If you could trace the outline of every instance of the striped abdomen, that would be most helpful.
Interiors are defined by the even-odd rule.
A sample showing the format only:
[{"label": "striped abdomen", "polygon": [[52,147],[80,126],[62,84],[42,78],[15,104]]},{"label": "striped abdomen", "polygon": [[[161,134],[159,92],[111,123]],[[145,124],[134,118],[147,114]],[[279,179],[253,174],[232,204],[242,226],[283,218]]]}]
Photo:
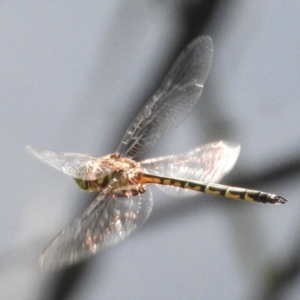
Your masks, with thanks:
[{"label": "striped abdomen", "polygon": [[236,200],[242,200],[258,202],[265,203],[282,204],[288,201],[280,196],[255,190],[251,190],[237,187],[232,187],[224,185],[212,183],[204,183],[173,178],[164,177],[155,175],[146,174],[142,174],[140,179],[140,183],[143,184],[151,183],[171,186],[183,188],[201,192],[208,194],[217,195]]}]

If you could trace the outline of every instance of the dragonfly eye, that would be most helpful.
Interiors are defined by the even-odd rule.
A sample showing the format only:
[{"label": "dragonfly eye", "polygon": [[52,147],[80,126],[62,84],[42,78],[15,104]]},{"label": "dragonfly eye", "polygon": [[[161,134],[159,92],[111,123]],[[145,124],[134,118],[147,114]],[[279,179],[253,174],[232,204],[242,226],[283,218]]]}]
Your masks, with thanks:
[{"label": "dragonfly eye", "polygon": [[80,179],[74,178],[75,181],[79,187],[83,190],[88,192],[92,192],[93,191],[90,187],[88,181]]}]

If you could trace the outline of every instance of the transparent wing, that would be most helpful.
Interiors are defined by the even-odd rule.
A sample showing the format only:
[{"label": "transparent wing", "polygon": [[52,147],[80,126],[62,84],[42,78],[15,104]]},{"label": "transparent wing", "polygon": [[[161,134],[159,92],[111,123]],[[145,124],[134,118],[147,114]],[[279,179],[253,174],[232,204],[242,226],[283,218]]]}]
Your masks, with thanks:
[{"label": "transparent wing", "polygon": [[43,252],[39,260],[41,267],[49,269],[54,269],[77,263],[87,258],[103,248],[114,245],[126,238],[132,232],[148,218],[152,209],[152,195],[149,190],[143,194],[136,196],[126,198],[126,197],[119,198],[101,194],[95,199],[81,217],[64,229]]},{"label": "transparent wing", "polygon": [[180,55],[163,81],[160,87],[139,113],[127,130],[117,150],[117,152],[130,157],[134,157],[139,155],[150,146],[157,142],[163,136],[181,123],[190,112],[199,99],[210,68],[213,50],[212,39],[208,36],[203,36],[194,40]]},{"label": "transparent wing", "polygon": [[99,163],[99,159],[84,154],[72,153],[59,153],[30,146],[27,146],[26,149],[39,159],[60,171],[74,178],[82,179],[87,180],[94,180],[111,172],[111,168],[105,165]]},{"label": "transparent wing", "polygon": [[[148,172],[152,174],[163,176],[203,182],[217,182],[234,167],[240,152],[240,146],[236,144],[223,141],[218,141],[201,146],[189,152],[183,154],[167,156],[145,160],[140,163],[142,168],[143,168]],[[163,189],[163,191],[174,196],[189,196],[197,194],[198,192],[187,190],[180,188],[159,185],[159,187]]]}]

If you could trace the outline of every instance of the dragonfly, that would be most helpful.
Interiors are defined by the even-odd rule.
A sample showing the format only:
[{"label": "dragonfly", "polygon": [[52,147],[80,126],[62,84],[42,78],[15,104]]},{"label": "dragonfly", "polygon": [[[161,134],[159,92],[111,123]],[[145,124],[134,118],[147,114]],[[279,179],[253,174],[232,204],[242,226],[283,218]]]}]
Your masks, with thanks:
[{"label": "dragonfly", "polygon": [[126,131],[115,153],[98,158],[84,154],[55,152],[27,145],[27,150],[44,162],[73,178],[80,188],[86,191],[99,193],[96,198],[81,216],[63,230],[45,249],[38,260],[42,268],[54,269],[78,263],[93,255],[100,250],[116,244],[128,237],[134,230],[146,221],[150,214],[153,206],[153,196],[147,184],[154,184],[160,186],[167,194],[175,196],[191,196],[200,192],[224,197],[237,200],[277,204],[284,204],[287,200],[280,196],[260,191],[217,184],[234,166],[239,155],[240,148],[238,144],[225,141],[217,141],[200,146],[186,153],[149,159],[139,162],[134,159],[177,126],[189,114],[200,98],[204,84],[207,79],[212,59],[213,49],[212,39],[208,36],[200,36],[191,42],[178,57],[158,89],[141,110]]}]

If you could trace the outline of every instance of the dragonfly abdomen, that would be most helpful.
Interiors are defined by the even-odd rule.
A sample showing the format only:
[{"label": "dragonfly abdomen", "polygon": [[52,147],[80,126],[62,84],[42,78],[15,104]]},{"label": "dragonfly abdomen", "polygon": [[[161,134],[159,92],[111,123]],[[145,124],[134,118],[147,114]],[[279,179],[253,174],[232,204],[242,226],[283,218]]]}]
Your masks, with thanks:
[{"label": "dragonfly abdomen", "polygon": [[277,195],[255,190],[251,190],[237,187],[233,187],[219,184],[211,183],[205,183],[192,181],[173,178],[159,176],[155,175],[147,174],[143,174],[140,179],[142,184],[152,183],[177,187],[214,195],[221,196],[231,199],[236,200],[242,200],[256,202],[278,204],[283,204],[287,200],[282,197]]}]

